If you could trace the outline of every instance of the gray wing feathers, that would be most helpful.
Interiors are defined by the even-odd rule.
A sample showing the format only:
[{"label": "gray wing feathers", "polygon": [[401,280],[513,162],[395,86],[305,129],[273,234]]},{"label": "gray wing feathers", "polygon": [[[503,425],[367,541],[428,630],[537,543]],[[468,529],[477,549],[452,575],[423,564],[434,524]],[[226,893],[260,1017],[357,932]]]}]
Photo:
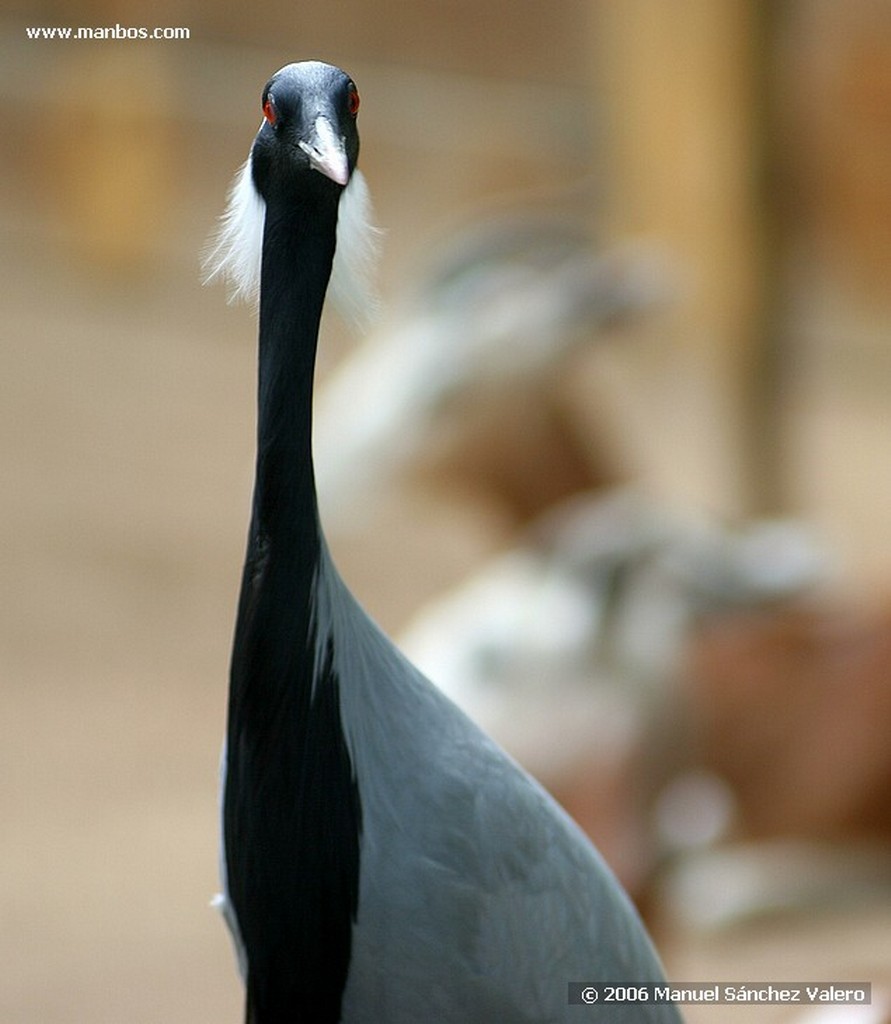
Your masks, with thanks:
[{"label": "gray wing feathers", "polygon": [[[353,956],[343,1004],[344,1024],[371,1022],[453,1024],[604,1020],[585,1008],[567,1006],[567,982],[593,980],[630,983],[661,980],[659,963],[629,901],[590,843],[551,798],[433,685],[421,676],[354,604],[349,664],[334,665],[349,676],[349,685],[341,688],[342,718],[357,777],[362,780],[363,821],[359,913],[353,936]],[[609,1021],[677,1021],[672,1007],[628,1008],[614,1007]]]}]

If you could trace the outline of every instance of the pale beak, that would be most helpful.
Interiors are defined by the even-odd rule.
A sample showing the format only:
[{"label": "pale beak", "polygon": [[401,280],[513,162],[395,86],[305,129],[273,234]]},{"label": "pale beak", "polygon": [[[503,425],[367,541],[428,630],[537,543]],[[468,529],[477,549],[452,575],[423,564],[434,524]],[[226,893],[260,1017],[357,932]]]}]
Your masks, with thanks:
[{"label": "pale beak", "polygon": [[338,184],[345,186],[349,179],[349,165],[342,138],[337,135],[330,121],[325,116],[318,116],[314,124],[311,142],[300,140],[298,144],[300,148],[309,158],[311,167]]}]

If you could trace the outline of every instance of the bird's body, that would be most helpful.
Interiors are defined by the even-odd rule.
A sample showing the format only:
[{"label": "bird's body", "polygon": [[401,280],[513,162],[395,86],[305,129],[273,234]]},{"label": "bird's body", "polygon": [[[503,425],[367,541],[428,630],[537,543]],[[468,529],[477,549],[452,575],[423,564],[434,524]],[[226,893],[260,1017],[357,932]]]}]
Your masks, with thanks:
[{"label": "bird's body", "polygon": [[[550,797],[405,659],[359,607],[333,565],[319,523],[312,464],[311,419],[314,362],[321,312],[335,248],[338,206],[358,153],[355,85],[342,71],[309,61],[285,67],[271,80],[263,94],[265,118],[239,186],[242,205],[251,186],[264,217],[260,305],[258,453],[253,507],[232,660],[223,793],[223,909],[235,937],[247,988],[246,1020],[252,1024],[418,1024],[479,1024],[587,1020],[676,1022],[673,1006],[615,1006],[600,1017],[567,1003],[567,983],[585,980],[635,984],[661,980],[660,966],[633,908],[592,847]],[[236,239],[231,230],[223,260],[232,263]]]}]

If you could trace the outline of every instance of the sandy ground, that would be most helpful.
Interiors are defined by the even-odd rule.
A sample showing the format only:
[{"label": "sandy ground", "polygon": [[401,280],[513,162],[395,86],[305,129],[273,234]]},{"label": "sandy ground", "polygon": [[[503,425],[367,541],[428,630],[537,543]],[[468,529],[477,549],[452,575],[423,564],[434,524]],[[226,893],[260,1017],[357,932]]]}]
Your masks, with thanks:
[{"label": "sandy ground", "polygon": [[243,532],[250,436],[250,394],[238,395],[253,352],[209,339],[170,313],[170,294],[158,283],[131,305],[74,270],[41,263],[35,239],[25,234],[4,258],[6,320],[0,400],[3,476],[0,509],[3,581],[0,603],[0,715],[5,733],[0,755],[0,914],[4,922],[0,944],[0,1019],[12,1023],[239,1020],[240,997],[224,930],[208,904],[216,885],[216,765],[224,716],[226,662]]}]

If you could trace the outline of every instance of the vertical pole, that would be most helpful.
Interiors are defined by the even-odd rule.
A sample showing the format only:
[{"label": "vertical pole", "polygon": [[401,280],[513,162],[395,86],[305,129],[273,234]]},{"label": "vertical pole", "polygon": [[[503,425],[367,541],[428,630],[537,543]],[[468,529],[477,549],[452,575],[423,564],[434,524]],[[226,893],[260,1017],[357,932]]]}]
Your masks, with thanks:
[{"label": "vertical pole", "polygon": [[752,0],[624,0],[593,0],[592,65],[606,114],[598,164],[606,173],[608,234],[614,237],[643,236],[664,244],[676,262],[680,287],[677,303],[659,324],[668,356],[662,387],[678,389],[661,407],[662,418],[649,429],[669,458],[676,460],[684,493],[725,514],[742,515],[776,510],[782,503],[781,333],[782,260],[773,176],[776,170],[775,99],[770,89],[775,7]]}]

